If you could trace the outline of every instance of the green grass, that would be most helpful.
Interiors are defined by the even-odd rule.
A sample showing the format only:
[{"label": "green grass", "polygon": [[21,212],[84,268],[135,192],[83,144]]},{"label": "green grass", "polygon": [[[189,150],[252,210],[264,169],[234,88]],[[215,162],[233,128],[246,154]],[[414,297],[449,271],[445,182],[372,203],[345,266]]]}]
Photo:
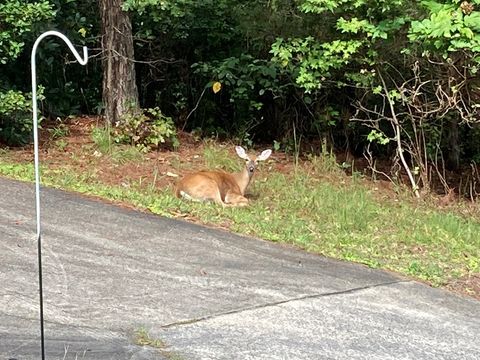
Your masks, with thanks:
[{"label": "green grass", "polygon": [[165,359],[172,360],[182,360],[183,358],[178,354],[174,352],[164,350],[167,346],[163,340],[159,339],[155,339],[150,336],[146,329],[143,327],[135,331],[134,338],[134,343],[139,346],[146,346],[154,348],[158,350]]},{"label": "green grass", "polygon": [[[477,220],[452,212],[436,209],[425,203],[414,204],[410,201],[381,200],[374,190],[354,178],[348,178],[332,164],[332,159],[326,158],[312,158],[303,166],[299,166],[292,173],[284,174],[268,172],[269,164],[263,164],[249,192],[253,195],[250,206],[243,208],[222,208],[210,203],[185,202],[174,197],[170,188],[158,189],[152,186],[143,187],[134,185],[127,188],[119,186],[108,186],[100,183],[94,170],[75,173],[67,166],[61,170],[42,169],[42,184],[99,196],[115,201],[125,202],[160,215],[171,217],[186,214],[208,224],[230,225],[230,229],[238,233],[255,236],[277,242],[292,244],[309,251],[344,260],[353,261],[377,268],[389,269],[439,286],[466,275],[480,272],[480,224]],[[15,164],[0,157],[0,174],[13,178],[30,181],[34,178],[32,165]],[[207,146],[205,153],[206,165],[221,164],[227,168],[243,163],[226,151]]]},{"label": "green grass", "polygon": [[123,164],[127,162],[134,161],[140,161],[143,159],[143,155],[139,148],[132,146],[123,145],[115,143],[111,135],[109,127],[96,127],[92,129],[92,139],[95,145],[95,148],[102,154],[110,156],[113,162],[117,164]]},{"label": "green grass", "polygon": [[69,128],[63,123],[58,123],[55,127],[48,129],[48,131],[50,134],[50,138],[55,139],[59,139],[68,135],[69,135]]},{"label": "green grass", "polygon": [[215,146],[215,144],[211,142],[207,142],[207,146],[205,148],[203,156],[205,163],[205,168],[210,169],[220,168],[229,171],[238,171],[243,163],[236,155],[231,155],[226,148],[222,147]]},{"label": "green grass", "polygon": [[92,129],[92,139],[96,146],[102,154],[108,154],[112,151],[113,141],[110,132],[110,128],[108,127],[96,127]]},{"label": "green grass", "polygon": [[152,339],[145,328],[140,328],[135,332],[135,336],[134,341],[136,345],[143,346],[148,346],[156,348],[163,348],[167,345],[161,340],[157,339]]},{"label": "green grass", "polygon": [[111,158],[114,163],[121,164],[132,161],[142,161],[143,155],[137,147],[120,145],[116,145],[112,147],[110,155]]}]

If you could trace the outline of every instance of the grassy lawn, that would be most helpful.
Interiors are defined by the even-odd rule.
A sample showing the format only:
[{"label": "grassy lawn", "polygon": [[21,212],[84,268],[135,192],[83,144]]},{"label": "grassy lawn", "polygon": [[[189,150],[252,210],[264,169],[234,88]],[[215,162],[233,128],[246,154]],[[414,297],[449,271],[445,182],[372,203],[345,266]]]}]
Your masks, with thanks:
[{"label": "grassy lawn", "polygon": [[[347,177],[331,156],[307,158],[296,165],[291,161],[283,171],[278,170],[275,157],[262,166],[247,194],[251,199],[250,206],[243,208],[222,208],[210,203],[198,203],[181,201],[173,196],[171,185],[176,179],[152,166],[149,176],[131,178],[117,182],[104,180],[98,166],[115,168],[127,163],[131,166],[146,161],[148,155],[137,153],[127,148],[114,147],[103,154],[95,143],[82,146],[81,150],[96,154],[87,161],[81,161],[79,153],[68,153],[70,161],[60,165],[45,160],[42,170],[42,184],[92,195],[127,204],[164,216],[187,218],[198,222],[222,227],[238,233],[255,236],[276,242],[292,244],[308,251],[339,259],[357,262],[376,268],[389,269],[427,282],[435,286],[451,287],[454,283],[477,276],[480,272],[480,224],[476,204],[460,203],[441,208],[434,202],[414,201],[410,195],[379,188],[377,183],[365,180],[359,173]],[[230,148],[203,142],[196,157],[199,166],[205,168],[223,167],[228,170],[238,169],[242,162],[233,155]],[[11,178],[32,181],[34,168],[30,162],[19,161],[14,151],[0,151],[0,174]],[[172,173],[183,173],[190,169],[190,162],[173,154],[167,165]],[[460,291],[479,298],[478,290],[464,282]]]}]

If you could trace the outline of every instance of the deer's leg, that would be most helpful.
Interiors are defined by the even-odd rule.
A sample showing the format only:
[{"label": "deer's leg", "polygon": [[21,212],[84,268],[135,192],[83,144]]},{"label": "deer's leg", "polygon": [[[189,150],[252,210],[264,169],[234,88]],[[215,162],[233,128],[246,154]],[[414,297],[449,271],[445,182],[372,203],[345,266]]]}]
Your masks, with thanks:
[{"label": "deer's leg", "polygon": [[225,202],[227,206],[247,206],[248,204],[248,199],[242,195],[234,192],[227,192],[226,196],[225,197]]},{"label": "deer's leg", "polygon": [[224,202],[222,199],[220,188],[219,190],[217,186],[217,188],[214,195],[212,199],[215,203],[222,206],[223,207],[227,206],[226,201]]}]

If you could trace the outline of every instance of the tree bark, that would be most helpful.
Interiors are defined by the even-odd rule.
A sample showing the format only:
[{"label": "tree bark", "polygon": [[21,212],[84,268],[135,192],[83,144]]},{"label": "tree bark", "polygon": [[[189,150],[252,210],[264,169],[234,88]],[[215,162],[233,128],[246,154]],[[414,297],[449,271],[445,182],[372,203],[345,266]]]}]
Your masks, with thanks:
[{"label": "tree bark", "polygon": [[134,53],[131,20],[128,13],[123,11],[121,7],[123,0],[100,0],[99,3],[102,27],[102,37],[101,41],[102,51],[103,80],[102,82],[103,88],[102,97],[106,121],[112,124],[122,120],[122,116],[128,111],[134,111],[138,109],[138,91],[136,83],[136,79],[134,61]]}]

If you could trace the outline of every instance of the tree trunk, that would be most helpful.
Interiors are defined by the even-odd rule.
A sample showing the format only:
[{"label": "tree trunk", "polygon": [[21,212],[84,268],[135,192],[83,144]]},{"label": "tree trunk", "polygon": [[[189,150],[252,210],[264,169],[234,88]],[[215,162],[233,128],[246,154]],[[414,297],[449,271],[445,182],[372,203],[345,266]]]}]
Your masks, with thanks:
[{"label": "tree trunk", "polygon": [[128,13],[123,11],[121,7],[123,0],[99,0],[102,29],[102,39],[101,43],[103,56],[102,58],[103,72],[103,91],[102,96],[104,107],[106,121],[113,124],[121,120],[122,115],[129,110],[135,111],[138,107],[138,92],[136,81],[134,62],[134,53],[131,21]]}]

